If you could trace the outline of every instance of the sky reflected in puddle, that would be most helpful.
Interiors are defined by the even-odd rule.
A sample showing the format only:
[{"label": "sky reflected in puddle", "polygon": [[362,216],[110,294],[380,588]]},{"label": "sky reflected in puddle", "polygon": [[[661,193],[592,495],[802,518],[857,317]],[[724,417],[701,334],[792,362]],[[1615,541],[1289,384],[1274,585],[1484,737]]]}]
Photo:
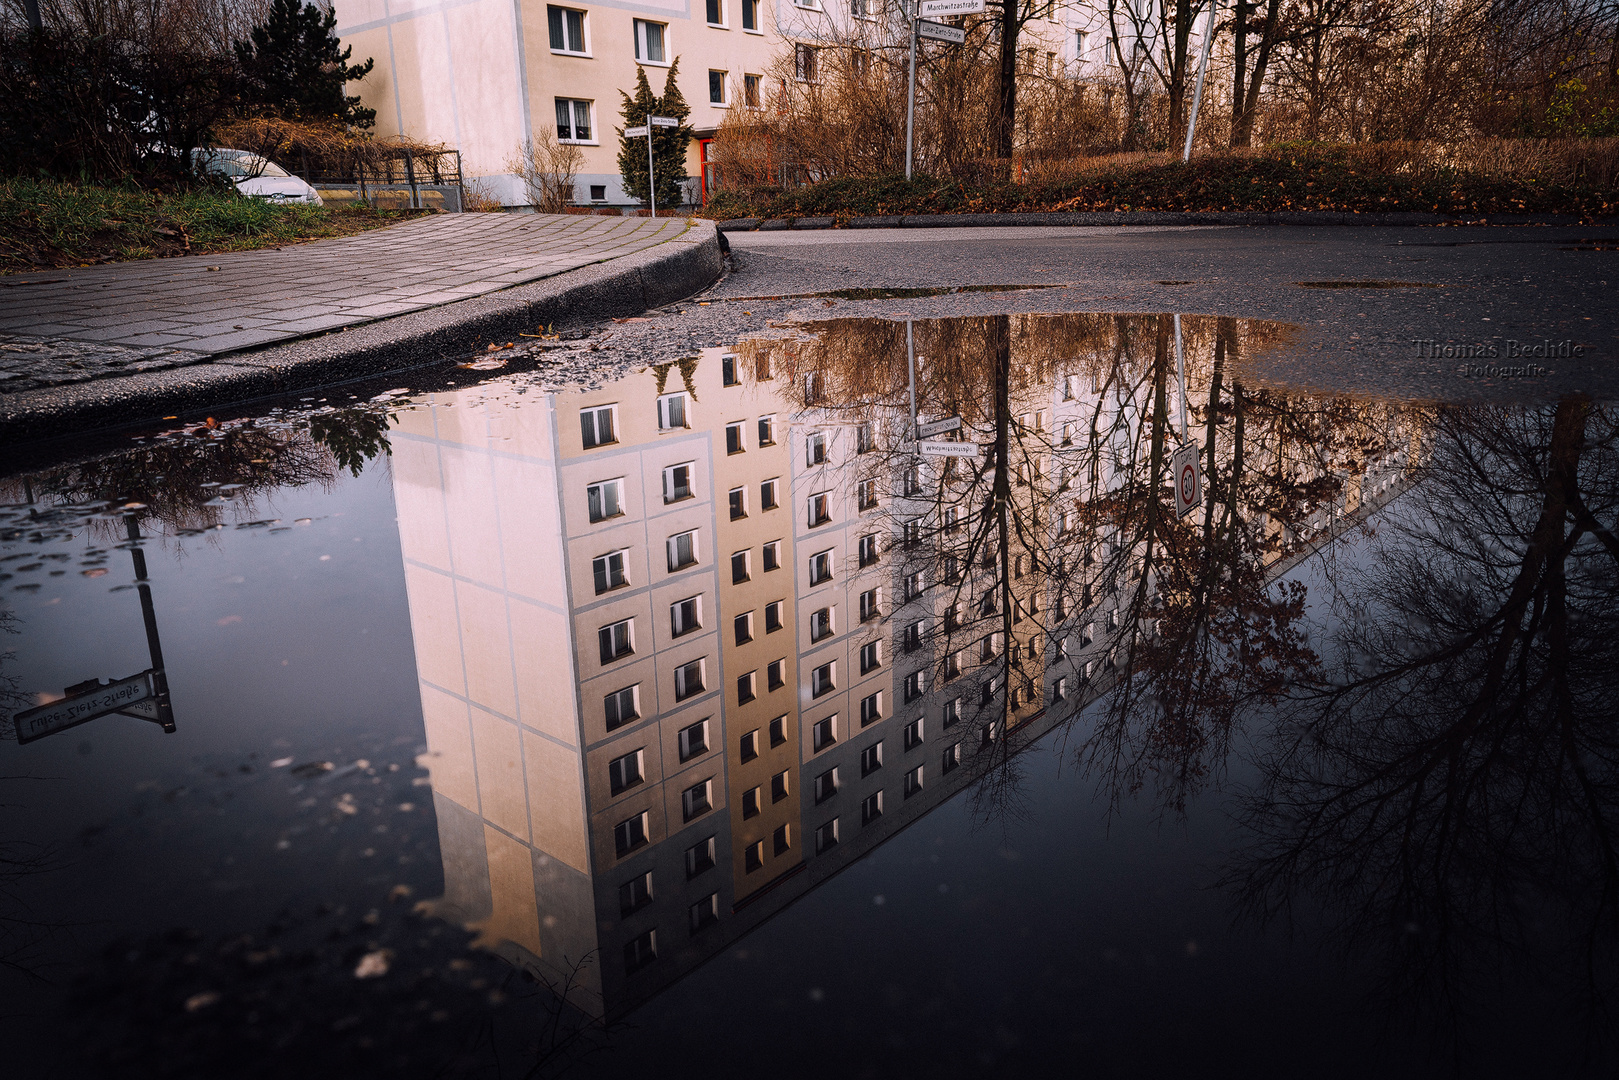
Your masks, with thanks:
[{"label": "sky reflected in puddle", "polygon": [[[121,1075],[271,1074],[297,1068],[460,1075],[741,1072],[1003,1075],[1067,1062],[1105,1074],[1242,1060],[1249,1075],[1427,1075],[1459,1058],[1474,1075],[1599,1072],[1611,1062],[1607,981],[1619,885],[1613,857],[1619,480],[1614,407],[1574,395],[1536,409],[1466,408],[1292,394],[1243,383],[1244,357],[1292,341],[1288,326],[1192,315],[1016,315],[921,321],[836,320],[641,370],[586,391],[547,391],[529,378],[296,409],[148,437],[129,448],[2,481],[0,578],[10,653],[4,774],[6,887],[0,937],[8,1012],[33,1030],[23,1061]],[[143,702],[65,727],[57,698],[160,669]]]}]

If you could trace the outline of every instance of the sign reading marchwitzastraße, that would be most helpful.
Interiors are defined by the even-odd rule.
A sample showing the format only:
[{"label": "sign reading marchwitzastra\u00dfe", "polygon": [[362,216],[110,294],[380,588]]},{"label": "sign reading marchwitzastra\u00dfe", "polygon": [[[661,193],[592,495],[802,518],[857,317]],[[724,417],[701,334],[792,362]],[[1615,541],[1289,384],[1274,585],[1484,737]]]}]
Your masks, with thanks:
[{"label": "sign reading marchwitzastra\u00dfe", "polygon": [[933,17],[952,16],[983,13],[986,9],[986,0],[920,0],[919,15],[924,18]]}]

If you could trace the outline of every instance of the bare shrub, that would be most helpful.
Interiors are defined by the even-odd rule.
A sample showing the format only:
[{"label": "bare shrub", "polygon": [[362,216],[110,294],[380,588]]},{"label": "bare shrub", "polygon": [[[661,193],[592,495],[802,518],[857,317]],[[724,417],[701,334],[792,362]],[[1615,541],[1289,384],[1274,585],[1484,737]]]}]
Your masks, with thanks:
[{"label": "bare shrub", "polygon": [[583,162],[583,154],[577,145],[561,143],[551,129],[542,127],[534,138],[518,148],[506,161],[506,168],[523,180],[531,205],[541,213],[563,213],[575,198],[575,178]]},{"label": "bare shrub", "polygon": [[462,195],[462,208],[464,212],[504,212],[504,205],[499,198],[489,191],[482,182],[475,180],[465,184]]}]

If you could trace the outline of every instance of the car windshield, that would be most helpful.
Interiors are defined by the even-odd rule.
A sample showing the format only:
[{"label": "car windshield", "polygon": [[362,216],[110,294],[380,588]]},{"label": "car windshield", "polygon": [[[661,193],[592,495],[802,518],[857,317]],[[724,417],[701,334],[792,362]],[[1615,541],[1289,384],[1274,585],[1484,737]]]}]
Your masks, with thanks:
[{"label": "car windshield", "polygon": [[233,179],[258,176],[269,177],[285,177],[290,176],[284,169],[258,156],[244,152],[214,151],[205,155],[205,167],[208,171]]}]

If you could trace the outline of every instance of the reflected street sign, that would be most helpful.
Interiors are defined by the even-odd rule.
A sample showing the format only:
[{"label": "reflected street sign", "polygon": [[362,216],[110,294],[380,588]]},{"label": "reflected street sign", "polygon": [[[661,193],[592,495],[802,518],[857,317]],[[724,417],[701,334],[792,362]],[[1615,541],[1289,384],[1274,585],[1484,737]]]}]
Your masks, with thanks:
[{"label": "reflected street sign", "polygon": [[919,15],[923,17],[933,17],[952,16],[983,13],[986,9],[986,0],[921,0],[919,7]]},{"label": "reflected street sign", "polygon": [[974,443],[939,441],[920,441],[917,445],[918,450],[922,455],[933,456],[969,458],[979,457],[982,451],[980,446]]},{"label": "reflected street sign", "polygon": [[919,425],[917,432],[919,438],[925,439],[931,436],[960,429],[962,425],[962,419],[958,416]]},{"label": "reflected street sign", "polygon": [[649,127],[644,125],[642,126],[627,128],[623,132],[626,137],[635,138],[646,137],[649,133]]},{"label": "reflected street sign", "polygon": [[1175,500],[1178,516],[1184,516],[1202,505],[1203,498],[1199,463],[1200,448],[1197,444],[1189,442],[1178,447],[1172,458],[1172,473],[1175,490]]},{"label": "reflected street sign", "polygon": [[919,36],[924,39],[940,41],[956,44],[964,44],[967,32],[963,29],[924,20],[919,20],[917,24]]},{"label": "reflected street sign", "polygon": [[151,672],[147,672],[69,696],[61,700],[15,714],[14,723],[19,743],[25,743],[111,713],[132,710],[156,695]]}]

